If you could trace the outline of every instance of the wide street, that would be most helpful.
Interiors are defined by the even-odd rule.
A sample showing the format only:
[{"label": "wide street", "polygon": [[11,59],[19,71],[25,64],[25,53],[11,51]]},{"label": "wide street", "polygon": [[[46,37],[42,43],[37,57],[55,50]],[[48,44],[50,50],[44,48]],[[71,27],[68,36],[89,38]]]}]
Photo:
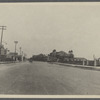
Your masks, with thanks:
[{"label": "wide street", "polygon": [[91,94],[100,94],[100,71],[89,70],[77,68],[70,67],[58,65],[52,64],[50,64],[46,62],[35,62],[31,63],[27,62],[23,62],[23,63],[2,64],[0,66],[0,94],[10,94],[25,95],[23,94],[32,95],[79,95],[86,94],[84,95]]}]

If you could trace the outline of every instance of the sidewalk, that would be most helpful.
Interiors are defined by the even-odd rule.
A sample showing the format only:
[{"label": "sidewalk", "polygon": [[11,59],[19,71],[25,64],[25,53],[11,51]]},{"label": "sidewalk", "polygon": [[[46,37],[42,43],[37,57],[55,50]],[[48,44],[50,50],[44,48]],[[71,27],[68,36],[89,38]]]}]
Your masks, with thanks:
[{"label": "sidewalk", "polygon": [[53,64],[61,65],[69,67],[81,68],[85,69],[94,70],[100,71],[100,66],[86,66],[80,65],[70,64],[64,63],[54,62]]}]

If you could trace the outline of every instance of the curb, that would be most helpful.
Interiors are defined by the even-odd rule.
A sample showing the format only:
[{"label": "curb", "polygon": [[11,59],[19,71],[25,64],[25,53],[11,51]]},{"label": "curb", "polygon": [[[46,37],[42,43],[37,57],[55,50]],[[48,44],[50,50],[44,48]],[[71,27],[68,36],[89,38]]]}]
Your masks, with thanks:
[{"label": "curb", "polygon": [[17,62],[0,62],[0,64],[8,64],[15,63],[19,63]]},{"label": "curb", "polygon": [[80,68],[84,69],[93,70],[100,71],[100,67],[90,66],[77,65],[71,64],[59,63],[52,63],[54,64],[61,65],[69,67]]}]

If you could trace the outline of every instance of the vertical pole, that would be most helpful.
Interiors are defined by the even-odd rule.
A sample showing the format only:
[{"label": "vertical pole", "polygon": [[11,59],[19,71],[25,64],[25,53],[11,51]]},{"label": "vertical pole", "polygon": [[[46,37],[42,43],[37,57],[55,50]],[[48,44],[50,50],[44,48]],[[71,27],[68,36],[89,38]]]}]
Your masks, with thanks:
[{"label": "vertical pole", "polygon": [[1,33],[1,46],[0,51],[0,55],[1,57],[1,53],[2,43],[3,31],[3,25],[1,29],[2,30]]},{"label": "vertical pole", "polygon": [[95,55],[93,55],[94,61],[94,66],[96,66],[96,60]]},{"label": "vertical pole", "polygon": [[21,46],[19,49],[20,49],[20,58],[21,56],[20,61],[22,61],[21,49]]},{"label": "vertical pole", "polygon": [[3,34],[3,28],[2,26],[1,38],[1,44],[2,46],[2,42]]},{"label": "vertical pole", "polygon": [[21,46],[20,48],[20,56],[21,54]]},{"label": "vertical pole", "polygon": [[15,44],[15,62],[16,60],[16,42]]},{"label": "vertical pole", "polygon": [[15,55],[16,53],[16,42],[15,44]]},{"label": "vertical pole", "polygon": [[18,41],[14,41],[15,45],[15,62],[16,60],[16,48]]},{"label": "vertical pole", "polygon": [[22,62],[23,60],[23,50],[22,52]]},{"label": "vertical pole", "polygon": [[85,62],[83,58],[83,67],[85,64]]},{"label": "vertical pole", "polygon": [[94,59],[94,66],[96,66],[96,59]]},{"label": "vertical pole", "polygon": [[89,64],[88,59],[87,61],[87,67]]},{"label": "vertical pole", "polygon": [[1,42],[0,46],[1,44],[0,51],[0,61],[1,59],[1,54],[2,42],[3,34],[3,30],[6,30],[6,26],[0,26],[1,32]]},{"label": "vertical pole", "polygon": [[6,30],[6,26],[0,26],[1,28],[0,29],[2,30],[1,33],[1,44],[2,46],[2,42],[3,34],[3,30]]}]

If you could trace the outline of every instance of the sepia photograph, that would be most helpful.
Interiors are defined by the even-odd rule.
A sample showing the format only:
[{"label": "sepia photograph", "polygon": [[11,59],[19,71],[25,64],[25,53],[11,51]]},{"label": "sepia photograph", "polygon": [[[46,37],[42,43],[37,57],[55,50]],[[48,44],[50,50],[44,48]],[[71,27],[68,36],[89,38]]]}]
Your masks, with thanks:
[{"label": "sepia photograph", "polygon": [[92,2],[69,2],[61,3],[57,2],[51,3],[44,2],[40,3],[34,2],[36,3],[0,3],[0,95],[34,95],[32,96],[38,95],[42,96],[53,95],[57,96],[84,95],[100,95],[100,3]]}]

